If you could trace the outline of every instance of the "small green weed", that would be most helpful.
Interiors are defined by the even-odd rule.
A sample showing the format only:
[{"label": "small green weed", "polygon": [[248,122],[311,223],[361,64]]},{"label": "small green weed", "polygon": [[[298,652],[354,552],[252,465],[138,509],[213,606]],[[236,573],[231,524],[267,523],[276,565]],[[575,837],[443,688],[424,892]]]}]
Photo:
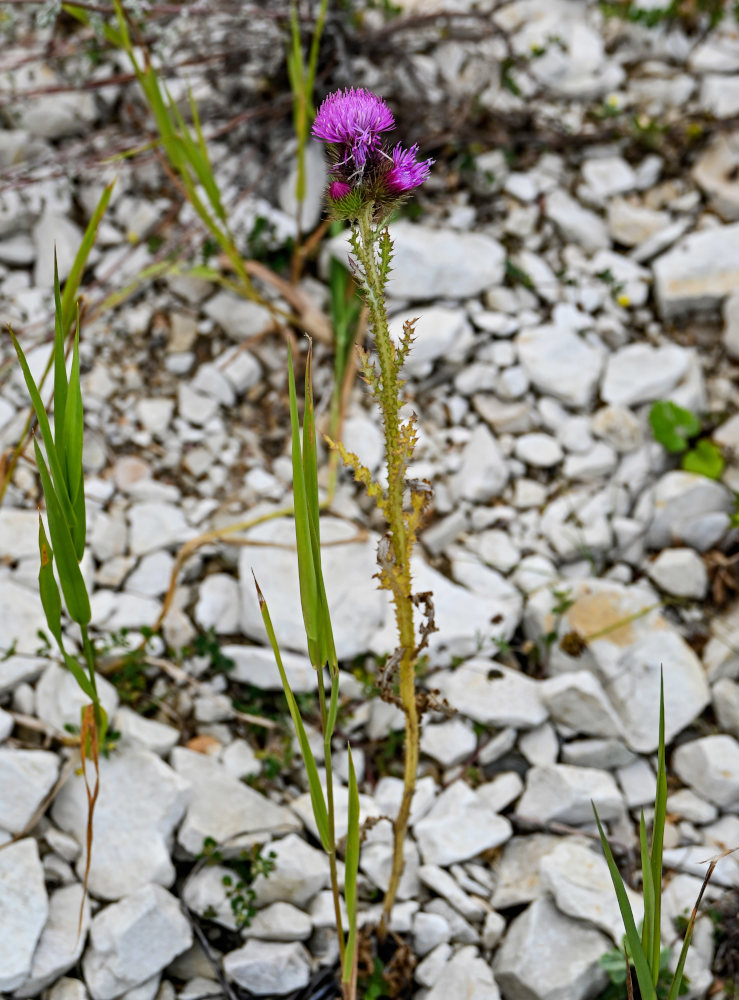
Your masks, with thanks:
[{"label": "small green weed", "polygon": [[720,449],[705,433],[704,424],[696,414],[668,400],[658,400],[652,406],[649,413],[649,422],[655,439],[669,452],[675,454],[682,454],[681,466],[684,470],[699,474],[711,479],[719,479],[723,473],[725,462]]},{"label": "small green weed", "polygon": [[[276,853],[270,850],[265,857],[257,845],[241,852],[238,858],[225,859],[214,838],[206,837],[203,842],[203,849],[197,860],[209,865],[221,864],[234,873],[224,875],[222,881],[238,930],[248,927],[256,913],[255,901],[256,894],[252,886],[257,877],[261,875],[267,878],[274,868]],[[205,919],[213,919],[216,914],[211,908],[204,913]]]},{"label": "small green weed", "polygon": [[[599,996],[598,1000],[624,1000],[626,984],[626,961],[624,950],[629,954],[629,968],[632,972],[632,984],[635,990],[635,997],[638,987],[634,975],[626,937],[624,937],[622,948],[615,947],[600,958],[600,965],[607,971],[610,978],[610,983],[604,992]],[[659,976],[656,986],[657,1000],[667,1000],[672,980],[672,974],[669,969],[668,965],[671,953],[671,948],[662,948],[659,957]],[[680,996],[688,992],[689,980],[684,976],[678,992]]]}]

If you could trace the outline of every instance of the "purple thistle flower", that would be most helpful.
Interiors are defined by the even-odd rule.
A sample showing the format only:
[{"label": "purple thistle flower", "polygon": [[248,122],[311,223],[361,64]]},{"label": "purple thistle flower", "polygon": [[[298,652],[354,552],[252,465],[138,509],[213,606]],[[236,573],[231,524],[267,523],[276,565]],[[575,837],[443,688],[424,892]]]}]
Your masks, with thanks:
[{"label": "purple thistle flower", "polygon": [[339,90],[326,97],[318,110],[312,130],[314,137],[325,142],[346,147],[344,162],[351,157],[358,168],[363,168],[369,154],[380,144],[380,133],[393,129],[395,125],[393,115],[383,100],[376,95],[363,89],[350,88],[343,91]]},{"label": "purple thistle flower", "polygon": [[328,194],[331,199],[337,201],[343,198],[351,192],[351,186],[347,182],[340,180],[334,180],[329,187]]},{"label": "purple thistle flower", "polygon": [[406,192],[422,184],[429,176],[430,168],[434,162],[433,158],[422,161],[417,161],[418,145],[416,144],[405,150],[399,143],[392,151],[393,166],[384,177],[384,182],[389,191],[398,195]]}]

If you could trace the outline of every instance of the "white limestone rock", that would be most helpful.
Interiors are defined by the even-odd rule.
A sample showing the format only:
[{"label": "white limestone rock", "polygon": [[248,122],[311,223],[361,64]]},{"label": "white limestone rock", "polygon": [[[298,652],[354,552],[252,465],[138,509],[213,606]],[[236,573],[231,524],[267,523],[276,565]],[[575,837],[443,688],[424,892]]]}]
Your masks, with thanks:
[{"label": "white limestone rock", "polygon": [[[661,549],[684,542],[700,551],[704,551],[717,541],[729,526],[726,518],[716,521],[716,533],[707,534],[699,530],[701,525],[716,514],[728,515],[732,508],[731,494],[723,485],[698,474],[677,470],[662,475],[655,486],[653,514],[648,528],[647,543],[650,548]],[[697,542],[702,538],[703,544]]]},{"label": "white limestone rock", "polygon": [[551,834],[536,833],[523,836],[519,835],[514,837],[504,845],[501,855],[493,863],[493,872],[495,876],[495,887],[491,900],[492,905],[497,909],[503,909],[531,902],[541,896],[543,891],[540,874],[540,860],[562,842],[562,838]]},{"label": "white limestone rock", "polygon": [[685,348],[672,344],[655,347],[647,344],[635,343],[622,347],[608,358],[601,386],[601,395],[605,403],[622,406],[632,406],[666,397],[685,375],[691,359],[691,353]]},{"label": "white limestone rock", "polygon": [[215,573],[207,576],[200,586],[194,614],[195,620],[203,629],[214,629],[217,634],[231,634],[239,631],[240,595],[238,582],[233,576],[223,573]]},{"label": "white limestone rock", "polygon": [[429,723],[423,726],[421,734],[420,745],[421,751],[436,760],[444,767],[449,768],[461,763],[470,757],[477,744],[477,738],[469,725],[459,718],[455,717],[445,722],[439,723]]},{"label": "white limestone rock", "polygon": [[564,915],[547,896],[541,896],[512,922],[493,964],[495,975],[507,1000],[584,1000],[598,995],[608,981],[608,975],[599,963],[600,957],[612,947],[609,939],[599,931],[585,927],[580,921]]},{"label": "white limestone rock", "polygon": [[573,408],[582,408],[588,406],[594,396],[603,365],[603,352],[566,326],[546,325],[523,330],[515,339],[519,361],[532,383],[543,393],[556,399]]},{"label": "white limestone rock", "polygon": [[[659,257],[653,265],[657,300],[663,316],[669,318],[698,311],[717,311],[725,297],[735,291],[739,282],[739,224],[733,224],[708,228],[693,232],[686,236],[671,250]],[[726,85],[725,78],[720,77],[722,88]]]},{"label": "white limestone rock", "polygon": [[47,919],[49,907],[44,881],[43,867],[39,858],[37,843],[33,838],[24,838],[0,850],[0,937],[0,989],[10,992],[21,986],[31,974],[34,952]]},{"label": "white limestone rock", "polygon": [[288,809],[274,803],[233,776],[224,765],[217,760],[178,746],[170,756],[175,771],[192,787],[186,813],[177,835],[178,842],[192,857],[201,853],[205,838],[212,838],[221,846],[224,856],[234,855],[252,844],[265,842],[269,835],[292,832],[299,828],[299,823]]},{"label": "white limestone rock", "polygon": [[87,985],[93,1000],[111,1000],[152,978],[192,944],[192,930],[181,910],[177,899],[160,885],[145,885],[97,913],[91,922],[90,933],[90,944],[83,957],[83,971]]},{"label": "white limestone rock", "polygon": [[594,804],[602,821],[616,818],[623,813],[624,805],[621,794],[611,774],[594,769],[562,764],[554,764],[547,766],[534,766],[527,771],[525,791],[517,805],[517,814],[543,822],[553,821],[571,824],[585,824],[593,821],[593,806]]},{"label": "white limestone rock", "polygon": [[13,834],[21,833],[34,816],[37,810],[56,781],[59,768],[59,760],[56,754],[42,750],[5,749],[0,747],[0,829]]},{"label": "white limestone rock", "polygon": [[[558,908],[561,912],[577,919],[586,921],[604,931],[619,945],[623,937],[623,923],[608,867],[600,847],[574,837],[568,837],[540,860],[541,885],[552,894]],[[643,899],[627,886],[626,890],[637,925],[643,916]]]},{"label": "white limestone rock", "polygon": [[221,291],[208,300],[204,308],[206,315],[217,323],[231,340],[240,342],[258,335],[271,327],[274,322],[268,308],[228,291]]},{"label": "white limestone rock", "polygon": [[[83,901],[83,886],[76,882],[56,890],[50,897],[48,917],[34,954],[30,976],[14,994],[15,998],[26,998],[38,996],[42,991],[55,982],[77,962],[83,951],[90,923],[90,909],[88,900]],[[80,909],[82,905],[82,919],[80,925]]]},{"label": "white limestone rock", "polygon": [[537,683],[520,672],[483,659],[472,659],[453,670],[435,675],[434,682],[452,706],[465,716],[485,725],[500,727],[511,726],[517,729],[531,729],[546,720],[547,712],[540,695]]},{"label": "white limestone rock", "polygon": [[[500,243],[486,235],[446,229],[435,229],[401,220],[390,227],[395,247],[392,269],[387,288],[390,297],[409,301],[471,298],[501,283],[504,275],[505,252]],[[342,234],[327,243],[321,262],[326,262],[332,255],[347,263],[349,255],[348,234]]]},{"label": "white limestone rock", "polygon": [[117,710],[113,719],[113,727],[121,736],[119,743],[119,748],[128,746],[138,749],[143,749],[151,751],[161,757],[166,757],[174,746],[180,741],[180,731],[174,727],[141,715],[126,706],[122,706]]},{"label": "white limestone rock", "polygon": [[427,995],[426,1000],[448,1000],[452,997],[457,998],[465,997],[471,1000],[500,1000],[500,994],[492,971],[488,963],[479,956],[476,948],[468,946],[460,949],[444,966]]},{"label": "white limestone rock", "polygon": [[[102,899],[118,899],[131,891],[155,882],[168,887],[174,881],[175,871],[170,856],[174,830],[182,817],[190,795],[190,784],[154,754],[144,750],[133,749],[120,751],[100,760],[100,791],[95,810],[95,838],[89,874],[89,891]],[[83,878],[86,857],[87,799],[83,777],[74,773],[56,796],[52,809],[52,818],[61,829],[74,835],[82,849],[77,864],[78,875]]]},{"label": "white limestone rock", "polygon": [[414,833],[425,864],[430,864],[442,866],[469,859],[508,840],[513,833],[509,820],[492,812],[470,787],[459,781],[449,786],[437,799],[425,816],[414,824]]},{"label": "white limestone rock", "polygon": [[[229,675],[233,680],[259,688],[265,691],[282,691],[282,684],[272,649],[258,646],[230,644],[222,646],[222,653],[234,662],[234,666]],[[282,650],[281,655],[286,675],[292,691],[296,694],[317,691],[316,672],[307,656]]]},{"label": "white limestone rock", "polygon": [[563,725],[575,733],[603,737],[617,737],[623,734],[621,724],[596,676],[587,669],[565,673],[540,683],[539,692],[550,716],[556,724]]},{"label": "white limestone rock", "polygon": [[0,577],[0,621],[4,623],[3,649],[13,649],[14,654],[34,654],[38,651],[40,644],[38,632],[48,633],[48,627],[36,585],[32,588],[22,585],[6,574]]},{"label": "white limestone rock", "polygon": [[708,575],[704,562],[692,548],[677,547],[663,550],[648,567],[648,576],[663,592],[675,596],[699,600],[705,597],[708,587]]},{"label": "white limestone rock", "polygon": [[545,209],[547,217],[552,220],[565,240],[581,247],[587,254],[611,246],[606,223],[599,215],[584,207],[563,189],[557,189],[547,195]]},{"label": "white limestone rock", "polygon": [[[401,341],[405,321],[417,320],[414,326],[415,334],[412,349],[404,366],[404,371],[415,377],[424,377],[432,372],[434,361],[445,358],[458,349],[461,341],[466,340],[472,342],[471,330],[464,310],[438,306],[434,306],[423,310],[422,315],[418,317],[418,312],[405,312],[391,317],[388,326],[391,338],[396,345]],[[352,451],[350,444],[345,441],[346,448]]]},{"label": "white limestone rock", "polygon": [[270,997],[279,996],[304,988],[309,981],[311,968],[310,957],[304,946],[297,942],[289,943],[277,943],[250,939],[242,948],[228,953],[223,960],[224,971],[230,979],[249,990],[253,995]]},{"label": "white limestone rock", "polygon": [[128,516],[130,527],[130,550],[133,555],[140,556],[159,549],[163,549],[182,543],[194,534],[192,529],[188,526],[181,509],[173,504],[157,501],[135,502],[129,509]]},{"label": "white limestone rock", "polygon": [[269,843],[268,850],[276,855],[272,860],[275,865],[267,877],[259,874],[252,885],[256,893],[258,905],[265,905],[276,902],[289,902],[298,907],[304,908],[315,895],[329,884],[329,862],[324,852],[309,845],[304,838],[293,833],[283,838]]},{"label": "white limestone rock", "polygon": [[692,171],[694,179],[707,195],[711,204],[725,221],[732,222],[739,220],[739,183],[736,175],[739,164],[739,135],[735,132],[727,135],[719,134],[698,159]]},{"label": "white limestone rock", "polygon": [[708,800],[724,810],[735,811],[739,810],[739,742],[731,736],[719,734],[705,737],[682,744],[673,754],[672,765],[675,772],[683,781]]},{"label": "white limestone rock", "polygon": [[301,941],[309,938],[313,929],[313,924],[310,916],[300,909],[292,904],[284,902],[276,902],[258,911],[242,931],[242,937],[274,941]]},{"label": "white limestone rock", "polygon": [[450,486],[457,500],[467,500],[477,503],[484,503],[499,495],[509,480],[509,469],[496,440],[484,424],[478,424],[473,430],[469,440],[462,451],[462,460],[459,468],[452,478]]}]

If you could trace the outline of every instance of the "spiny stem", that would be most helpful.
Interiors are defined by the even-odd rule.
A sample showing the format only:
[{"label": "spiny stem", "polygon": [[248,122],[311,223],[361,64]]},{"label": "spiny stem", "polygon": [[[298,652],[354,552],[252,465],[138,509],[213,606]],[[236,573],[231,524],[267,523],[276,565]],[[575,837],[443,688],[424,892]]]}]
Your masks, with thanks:
[{"label": "spiny stem", "polygon": [[415,637],[413,604],[411,598],[410,550],[403,508],[406,459],[400,449],[400,393],[397,353],[389,334],[385,301],[384,275],[379,271],[375,247],[379,232],[372,225],[373,204],[363,207],[358,219],[360,261],[364,274],[367,299],[380,368],[381,385],[379,395],[385,438],[388,481],[385,508],[395,563],[384,571],[390,580],[401,653],[399,668],[399,694],[405,721],[404,787],[400,808],[394,823],[393,862],[380,925],[380,936],[384,938],[404,865],[403,851],[417,775],[419,751],[419,725],[415,691]]},{"label": "spiny stem", "polygon": [[328,824],[329,828],[329,862],[331,883],[339,948],[340,962],[343,968],[345,944],[342,924],[338,875],[336,855],[335,821],[331,748],[331,736],[328,730],[328,717],[326,702],[323,671],[321,668],[318,672],[318,688],[322,727],[324,738],[324,748],[326,771]]}]

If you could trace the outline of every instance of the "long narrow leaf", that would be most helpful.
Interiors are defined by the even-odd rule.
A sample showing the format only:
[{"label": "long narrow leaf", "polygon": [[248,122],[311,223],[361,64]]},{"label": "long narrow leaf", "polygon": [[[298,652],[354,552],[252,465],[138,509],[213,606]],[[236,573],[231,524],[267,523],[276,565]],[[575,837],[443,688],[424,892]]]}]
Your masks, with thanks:
[{"label": "long narrow leaf", "polygon": [[297,735],[307,774],[313,811],[322,845],[327,852],[331,850],[329,830],[328,812],[314,757],[304,727],[298,707],[285,672],[266,601],[255,577],[254,577],[261,614],[278,668],[289,710]]},{"label": "long narrow leaf", "polygon": [[84,233],[82,241],[77,251],[69,274],[65,283],[64,293],[61,297],[61,322],[63,336],[67,332],[74,318],[77,307],[77,296],[90,252],[95,242],[98,226],[107,208],[115,182],[108,184],[104,189]]},{"label": "long narrow leaf", "polygon": [[79,340],[79,315],[78,317],[73,350],[73,355],[64,416],[64,450],[67,491],[75,511],[75,524],[71,532],[78,561],[82,558],[85,542],[85,526],[84,519],[80,524],[80,512],[84,518],[84,502],[81,507],[77,501],[83,489],[82,462],[84,423],[80,379]]},{"label": "long narrow leaf", "polygon": [[59,645],[62,645],[61,616],[61,598],[58,586],[53,571],[53,551],[46,535],[41,515],[39,513],[39,542],[40,564],[38,580],[40,597],[49,629]]},{"label": "long narrow leaf", "polygon": [[64,418],[66,406],[67,390],[67,383],[65,353],[65,330],[63,324],[63,309],[61,299],[56,250],[54,257],[55,332],[53,362],[54,368],[54,440],[60,462],[64,467]]},{"label": "long narrow leaf", "polygon": [[349,749],[348,828],[346,843],[345,862],[345,897],[349,930],[344,955],[342,977],[343,983],[350,983],[355,974],[357,935],[357,877],[359,858],[360,837],[359,822],[359,801],[356,775],[350,746]]},{"label": "long narrow leaf", "polygon": [[10,334],[18,358],[37,419],[46,451],[52,478],[57,494],[58,501],[67,524],[74,527],[75,515],[66,488],[66,479],[55,447],[47,414],[37,387],[32,376],[24,354],[15,336],[11,329]]},{"label": "long narrow leaf", "polygon": [[651,957],[653,953],[653,936],[655,932],[654,922],[655,912],[655,889],[652,878],[652,874],[644,815],[643,810],[640,819],[640,840],[644,905],[644,917],[642,933],[642,943],[643,949],[651,968]]},{"label": "long narrow leaf", "polygon": [[[295,526],[301,602],[305,628],[309,643],[315,645],[318,640],[319,618],[319,604],[308,508],[301,453],[301,447],[293,366],[291,352],[288,352],[289,393],[292,436],[292,458]],[[313,662],[314,667],[322,666],[322,663]]]},{"label": "long narrow leaf", "polygon": [[634,964],[639,985],[643,1000],[658,1000],[652,980],[651,970],[643,950],[626,890],[598,816],[595,806],[593,808],[601,840],[602,846],[617,897],[629,947]]},{"label": "long narrow leaf", "polygon": [[654,923],[654,937],[652,943],[651,963],[653,972],[653,981],[656,986],[658,973],[661,936],[661,900],[663,844],[667,805],[667,788],[665,756],[664,678],[661,670],[660,679],[660,707],[657,778],[651,849],[651,878],[654,889],[655,900]]},{"label": "long narrow leaf", "polygon": [[68,612],[71,618],[80,625],[88,625],[91,614],[87,589],[77,559],[69,528],[64,516],[51,480],[47,466],[38,443],[34,437],[34,449],[46,502],[49,527],[54,553],[58,567],[61,586]]}]

